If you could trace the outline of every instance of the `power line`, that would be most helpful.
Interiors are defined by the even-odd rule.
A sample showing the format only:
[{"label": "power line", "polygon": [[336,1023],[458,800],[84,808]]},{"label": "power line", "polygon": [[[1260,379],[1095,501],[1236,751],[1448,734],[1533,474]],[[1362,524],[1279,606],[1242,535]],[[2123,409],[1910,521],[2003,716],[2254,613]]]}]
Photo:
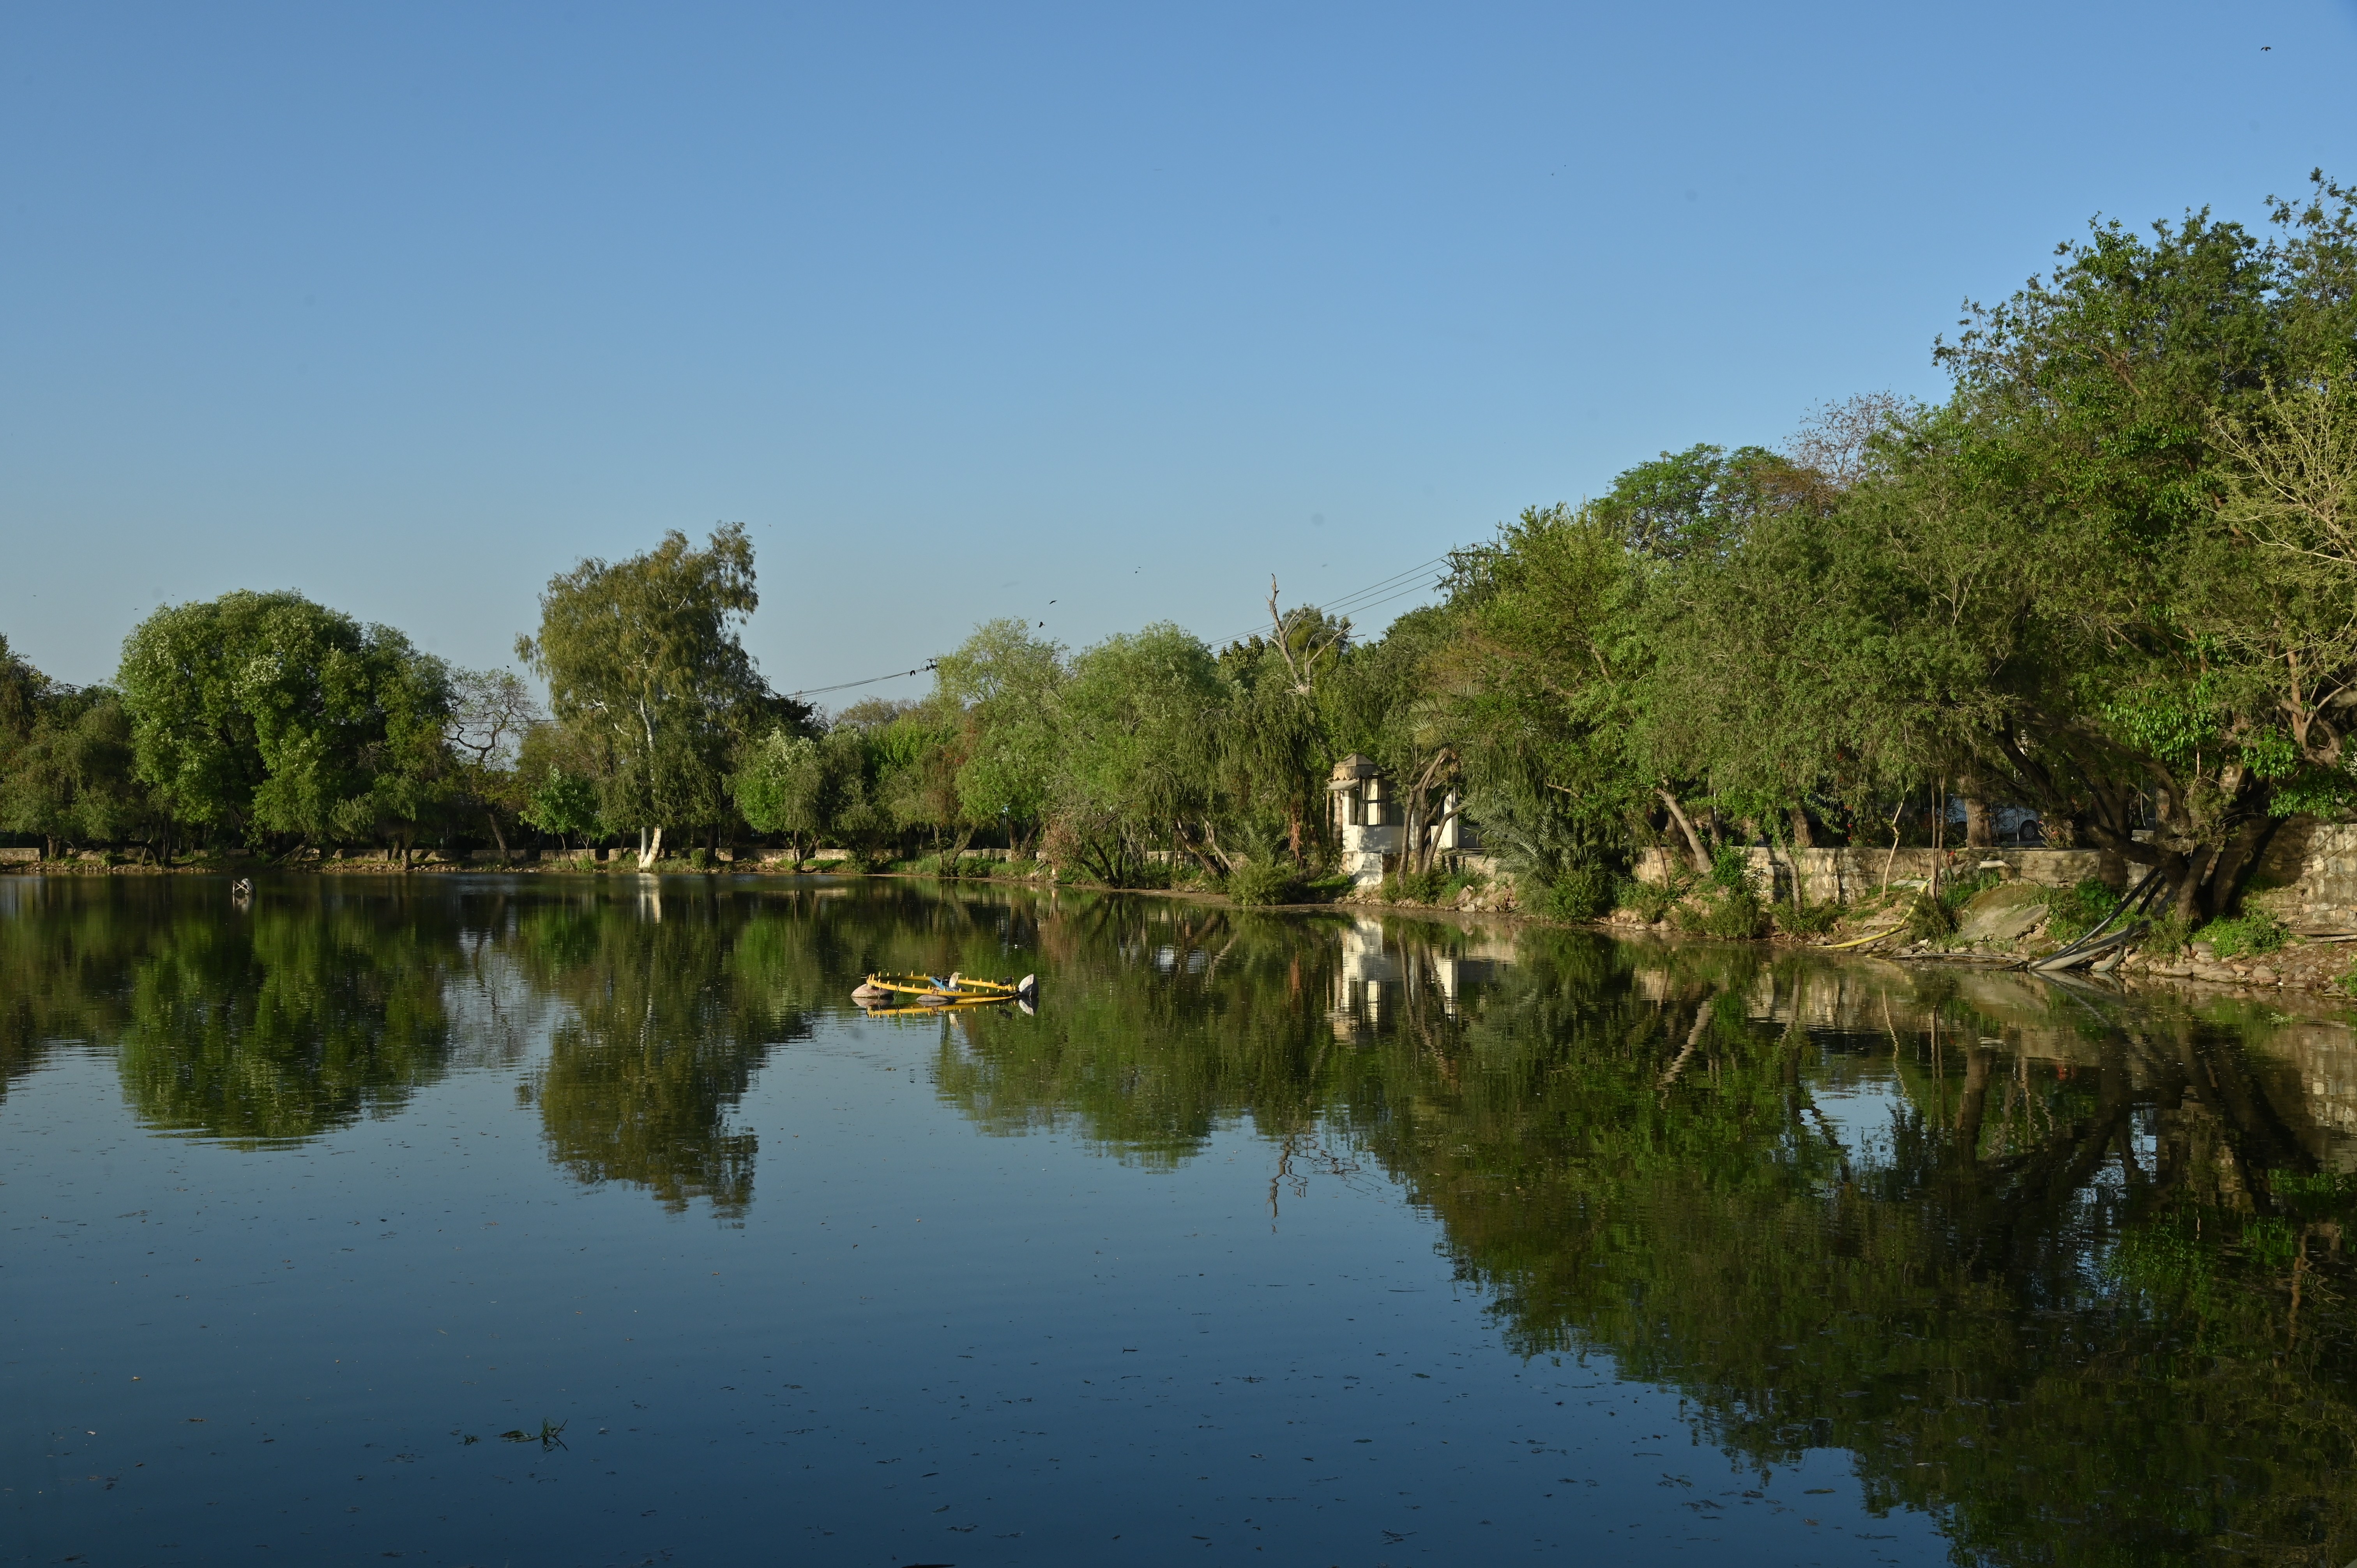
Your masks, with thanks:
[{"label": "power line", "polygon": [[857,681],[822,687],[799,690],[785,695],[796,698],[855,688],[913,676],[932,671],[937,668],[937,661],[930,660],[919,668]]},{"label": "power line", "polygon": [[[1395,586],[1405,580],[1446,564],[1450,557],[1443,553],[1353,592],[1320,605],[1304,606],[1335,615],[1371,608],[1408,594],[1424,591],[1426,585],[1410,582],[1405,587]],[[1264,625],[1231,636],[1208,640],[1215,648],[1243,640],[1247,637],[1265,634],[1270,628]]]},{"label": "power line", "polygon": [[[1326,604],[1308,607],[1334,615],[1366,610],[1407,596],[1426,591],[1429,585],[1406,580],[1447,563],[1450,557],[1444,553],[1407,568]],[[796,698],[822,694],[907,678],[936,671],[938,660],[929,660],[918,668],[828,686],[798,690],[786,695]],[[1241,641],[1258,633],[1264,628],[1256,627],[1246,631],[1208,641],[1214,648]]]},{"label": "power line", "polygon": [[1330,614],[1365,607],[1372,604],[1386,602],[1405,593],[1423,591],[1431,585],[1422,582],[1407,582],[1410,578],[1416,577],[1447,562],[1448,556],[1439,556],[1330,603],[1316,607]]}]

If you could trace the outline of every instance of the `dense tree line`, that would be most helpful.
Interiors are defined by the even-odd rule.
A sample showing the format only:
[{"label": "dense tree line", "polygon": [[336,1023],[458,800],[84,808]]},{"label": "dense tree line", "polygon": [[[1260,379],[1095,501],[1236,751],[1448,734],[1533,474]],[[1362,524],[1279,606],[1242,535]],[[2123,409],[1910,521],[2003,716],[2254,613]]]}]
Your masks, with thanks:
[{"label": "dense tree line", "polygon": [[1452,811],[1552,886],[1564,913],[1596,909],[1636,848],[1664,843],[1703,873],[1728,843],[1923,843],[1963,801],[1964,843],[1989,843],[1998,804],[2034,811],[2049,842],[2107,849],[2166,875],[2185,917],[2230,904],[2276,822],[2351,803],[2345,739],[2357,702],[2357,219],[2351,191],[2320,177],[2259,231],[2200,212],[2143,232],[2101,221],[2007,300],[1968,310],[1935,351],[1953,384],[1936,406],[1871,395],[1829,407],[1781,449],[1701,444],[1632,467],[1590,502],[1534,508],[1450,561],[1437,602],[1371,638],[1312,607],[1271,610],[1267,633],[1221,648],[1162,623],[1071,652],[1015,621],[987,623],[939,664],[931,694],[820,714],[768,688],[737,635],[758,604],[751,544],[737,527],[554,578],[519,654],[550,694],[544,719],[514,675],[456,671],[400,637],[285,594],[241,594],[160,611],[133,632],[112,687],[73,691],[0,659],[0,829],[61,843],[409,845],[420,838],[635,840],[645,864],[683,841],[707,852],[749,832],[802,853],[825,842],[881,861],[996,843],[1114,886],[1188,874],[1263,897],[1327,864],[1329,769],[1354,751],[1385,768],[1404,830],[1403,875],[1428,874]]},{"label": "dense tree line", "polygon": [[1968,307],[1959,336],[1936,347],[1953,392],[1936,407],[1874,395],[1828,408],[1782,450],[1699,445],[1631,468],[1590,503],[1534,509],[1452,560],[1441,599],[1365,641],[1313,611],[1275,613],[1268,636],[1217,650],[1174,627],[1154,626],[1069,656],[1013,622],[989,625],[947,660],[929,700],[853,710],[824,738],[772,737],[739,774],[738,798],[757,824],[799,836],[921,828],[952,846],[995,829],[1113,884],[1138,879],[1150,848],[1222,876],[1248,862],[1316,863],[1326,769],[1354,750],[1386,768],[1405,824],[1405,872],[1426,870],[1452,799],[1462,799],[1492,841],[1592,906],[1633,848],[1665,843],[1706,873],[1727,843],[1924,843],[1960,801],[1965,844],[1992,843],[1998,803],[2034,811],[2049,842],[2105,849],[2167,875],[2182,915],[2215,913],[2231,901],[2276,821],[2299,811],[2340,811],[2352,798],[2343,745],[2357,699],[2357,237],[2350,191],[2319,177],[2306,201],[2276,203],[2266,234],[2197,213],[2141,233],[2104,221],[2001,305]]}]

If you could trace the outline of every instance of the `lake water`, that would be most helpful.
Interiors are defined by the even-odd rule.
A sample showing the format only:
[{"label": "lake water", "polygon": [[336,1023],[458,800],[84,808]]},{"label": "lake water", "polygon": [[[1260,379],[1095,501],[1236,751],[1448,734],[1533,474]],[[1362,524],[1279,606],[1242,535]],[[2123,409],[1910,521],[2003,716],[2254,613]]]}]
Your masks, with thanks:
[{"label": "lake water", "polygon": [[[0,879],[0,1537],[11,1561],[91,1563],[1205,1563],[2118,1564],[2233,1560],[2336,1567],[2357,1555],[2356,1239],[2357,1053],[2341,1021],[2224,1002],[2201,1011],[2006,976],[1340,915],[1253,915],[1180,901],[875,881],[355,876],[266,880],[244,909],[212,878]],[[1041,975],[1041,1006],[909,1019],[864,1017],[847,993],[870,969]]]}]

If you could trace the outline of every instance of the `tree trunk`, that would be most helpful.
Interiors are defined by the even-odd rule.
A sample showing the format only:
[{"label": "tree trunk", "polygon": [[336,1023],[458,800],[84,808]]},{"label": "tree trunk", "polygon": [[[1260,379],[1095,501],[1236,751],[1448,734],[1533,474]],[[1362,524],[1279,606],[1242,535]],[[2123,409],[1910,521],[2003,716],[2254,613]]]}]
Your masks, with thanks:
[{"label": "tree trunk", "polygon": [[660,825],[651,830],[641,827],[641,846],[639,857],[639,868],[642,873],[651,870],[654,862],[661,858],[663,831]]},{"label": "tree trunk", "polygon": [[2278,825],[2278,819],[2263,815],[2246,822],[2224,846],[2210,874],[2206,909],[2214,917],[2229,913]]},{"label": "tree trunk", "polygon": [[2177,874],[2179,879],[2171,892],[2171,909],[2179,918],[2190,923],[2199,911],[2199,901],[2204,878],[2216,855],[2214,849],[2205,846],[2196,850],[2189,856],[2180,857],[2180,865]]},{"label": "tree trunk", "polygon": [[1989,802],[1978,787],[1977,781],[1967,779],[1964,785],[1962,794],[1965,814],[1965,846],[1975,849],[1994,847],[1996,843],[1996,824]]},{"label": "tree trunk", "polygon": [[1457,760],[1453,750],[1444,746],[1424,766],[1408,792],[1408,816],[1403,843],[1403,870],[1420,874],[1431,870],[1437,855],[1439,830],[1453,813],[1445,811],[1437,819],[1430,818],[1430,800],[1433,790],[1439,787],[1444,774]]},{"label": "tree trunk", "polygon": [[1992,1064],[1992,1054],[1986,1047],[1975,1047],[1968,1052],[1964,1090],[1957,1112],[1955,1151],[1961,1162],[1969,1165],[1976,1161]]},{"label": "tree trunk", "polygon": [[496,811],[487,806],[485,810],[486,817],[503,864],[511,858],[511,853],[499,822]]},{"label": "tree trunk", "polygon": [[1206,874],[1217,879],[1224,875],[1222,868],[1189,836],[1182,819],[1173,818],[1174,844],[1186,852]]},{"label": "tree trunk", "polygon": [[1794,804],[1789,811],[1792,842],[1796,848],[1814,848],[1812,826],[1805,807]]},{"label": "tree trunk", "polygon": [[1712,869],[1711,858],[1694,825],[1674,794],[1665,787],[1657,788],[1657,794],[1686,842],[1694,866],[1698,874],[1707,876]]}]

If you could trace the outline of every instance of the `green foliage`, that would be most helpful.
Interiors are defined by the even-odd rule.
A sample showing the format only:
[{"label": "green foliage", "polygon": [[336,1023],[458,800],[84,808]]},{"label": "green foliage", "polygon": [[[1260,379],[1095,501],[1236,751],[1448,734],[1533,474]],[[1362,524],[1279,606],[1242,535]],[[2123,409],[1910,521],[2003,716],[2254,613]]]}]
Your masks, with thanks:
[{"label": "green foliage", "polygon": [[547,682],[556,717],[605,757],[599,815],[612,824],[695,826],[720,823],[731,805],[724,789],[732,753],[746,738],[772,724],[802,725],[806,712],[770,694],[742,646],[737,628],[758,607],[751,543],[739,525],[717,529],[701,552],[673,531],[653,551],[613,564],[592,558],[551,580],[541,596],[540,630],[516,643],[518,656]]},{"label": "green foliage", "polygon": [[1992,870],[1973,873],[1967,875],[1943,878],[1939,892],[1940,902],[1953,914],[1960,914],[1964,908],[1982,893],[1992,887],[2002,885],[2006,879],[2002,872]]},{"label": "green foliage", "polygon": [[1629,547],[1620,526],[1587,509],[1529,508],[1490,543],[1453,554],[1448,613],[1415,622],[1418,656],[1401,659],[1375,647],[1360,650],[1353,660],[1407,688],[1390,702],[1397,719],[1383,749],[1361,746],[1397,770],[1418,758],[1415,736],[1449,740],[1461,757],[1478,816],[1517,873],[1549,879],[1573,859],[1603,859],[1629,844],[1631,822],[1652,808],[1655,778],[1647,722],[1648,678],[1653,668],[1652,571]]},{"label": "green foliage", "polygon": [[0,830],[39,835],[51,842],[107,843],[152,836],[162,823],[148,793],[132,777],[134,756],[129,718],[119,698],[107,688],[58,689],[40,683],[27,722],[13,737],[0,731]]},{"label": "green foliage", "polygon": [[1778,902],[1770,911],[1773,923],[1778,930],[1795,936],[1823,935],[1834,929],[1845,914],[1845,908],[1837,899],[1815,903],[1806,903],[1797,908],[1785,902]]},{"label": "green foliage", "polygon": [[2357,1173],[2328,1171],[2305,1172],[2292,1169],[2277,1169],[2267,1174],[2268,1195],[2287,1218],[2305,1224],[2340,1222],[2346,1228],[2357,1224]]},{"label": "green foliage", "polygon": [[1688,933],[1722,940],[1749,940],[1765,937],[1770,929],[1770,911],[1749,886],[1726,889],[1714,884],[1698,894],[1694,900],[1678,906],[1674,912],[1677,925]]},{"label": "green foliage", "polygon": [[1447,874],[1437,868],[1421,872],[1402,872],[1387,876],[1382,885],[1381,897],[1384,903],[1435,905],[1440,901],[1447,880]]},{"label": "green foliage", "polygon": [[1598,919],[1612,909],[1616,890],[1614,879],[1599,866],[1579,865],[1566,868],[1545,885],[1535,911],[1550,918],[1577,922]]},{"label": "green foliage", "polygon": [[2192,940],[2192,921],[2172,909],[2151,920],[2138,944],[2147,954],[2158,957],[2174,957],[2183,952]]},{"label": "green foliage", "polygon": [[2093,930],[2119,907],[2122,895],[2099,880],[2090,878],[2067,888],[2049,889],[2044,896],[2048,910],[2047,935],[2059,943],[2069,944]]},{"label": "green foliage", "polygon": [[984,622],[959,650],[937,661],[937,686],[942,699],[960,712],[966,738],[955,765],[954,786],[966,821],[1028,829],[1049,811],[1057,775],[1060,695],[1067,672],[1060,645],[1035,637],[1019,618]]},{"label": "green foliage", "polygon": [[1303,889],[1297,869],[1281,861],[1270,858],[1245,860],[1230,872],[1223,886],[1228,897],[1241,906],[1289,905],[1302,900]]},{"label": "green foliage", "polygon": [[2251,911],[2238,917],[2212,920],[2194,932],[2191,940],[2207,943],[2220,958],[2273,953],[2285,946],[2292,935],[2287,926],[2274,915],[2264,911]]},{"label": "green foliage", "polygon": [[1627,877],[1615,883],[1615,895],[1617,905],[1633,911],[1648,923],[1658,922],[1665,917],[1693,886],[1689,879],[1674,878],[1666,882],[1647,882]]},{"label": "green foliage", "polygon": [[457,771],[444,732],[455,707],[451,672],[439,660],[419,653],[396,630],[361,623],[291,593],[242,593],[156,611],[125,639],[120,680],[139,780],[154,788],[167,808],[187,822],[221,824],[236,833],[277,832],[315,843],[366,837],[381,830],[411,834],[448,798]]},{"label": "green foliage", "polygon": [[567,772],[561,767],[552,767],[532,790],[520,815],[524,822],[561,839],[588,837],[598,832],[597,784],[592,779]]},{"label": "green foliage", "polygon": [[1927,892],[1918,892],[1909,898],[1901,928],[1906,936],[1915,940],[1932,940],[1953,934],[1957,928],[1956,913],[1943,899],[1933,897]]}]

